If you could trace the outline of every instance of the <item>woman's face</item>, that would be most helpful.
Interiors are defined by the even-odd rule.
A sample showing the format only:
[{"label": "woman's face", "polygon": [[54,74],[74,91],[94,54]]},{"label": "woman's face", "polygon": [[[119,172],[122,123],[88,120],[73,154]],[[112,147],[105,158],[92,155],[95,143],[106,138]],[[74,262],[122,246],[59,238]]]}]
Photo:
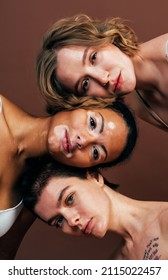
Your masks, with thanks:
[{"label": "woman's face", "polygon": [[119,48],[112,44],[109,44],[103,47],[93,47],[75,46],[65,47],[59,50],[57,54],[57,63],[56,74],[57,78],[62,85],[64,87],[69,91],[76,93],[78,95],[83,95],[104,97],[119,96],[130,92],[134,90],[136,83],[136,79],[133,64],[130,57],[123,53]]},{"label": "woman's face", "polygon": [[48,140],[48,149],[50,153],[56,160],[68,165],[82,167],[90,167],[102,163],[111,162],[119,156],[125,147],[128,133],[128,128],[122,117],[117,113],[109,109],[96,109],[92,110],[78,109],[77,110],[61,112],[52,117],[51,125],[49,129]]},{"label": "woman's face", "polygon": [[78,235],[82,234],[93,235],[97,237],[103,237],[108,230],[109,222],[110,201],[104,189],[103,180],[101,176],[97,179],[91,176],[87,179],[82,179],[75,177],[66,177],[68,178],[55,177],[51,178],[47,185],[42,192],[39,200],[35,207],[35,211],[37,215],[50,225],[59,228],[64,232],[70,234]]}]

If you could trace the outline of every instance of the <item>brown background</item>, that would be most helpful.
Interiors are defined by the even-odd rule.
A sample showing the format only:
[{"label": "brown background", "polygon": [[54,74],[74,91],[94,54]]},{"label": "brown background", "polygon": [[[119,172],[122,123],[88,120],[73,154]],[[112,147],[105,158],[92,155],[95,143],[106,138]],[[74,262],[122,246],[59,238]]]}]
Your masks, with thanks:
[{"label": "brown background", "polygon": [[[167,32],[167,22],[168,0],[143,0],[139,1],[133,0],[122,0],[118,1],[106,0],[101,1],[93,0],[87,0],[83,1],[75,0],[46,0],[48,1],[36,0],[23,1],[21,0],[0,0],[0,92],[27,111],[35,115],[45,115],[45,107],[36,85],[35,72],[35,60],[43,34],[52,23],[59,18],[69,16],[78,13],[86,13],[92,16],[103,17],[118,16],[129,20],[129,24],[135,29],[141,42]],[[139,140],[133,156],[124,164],[107,172],[107,174],[111,180],[120,184],[120,192],[121,192],[133,198],[149,200],[168,200],[168,182],[167,178],[168,170],[168,134],[142,121],[137,120],[139,129]],[[16,258],[19,259],[106,259],[112,251],[116,243],[116,237],[109,233],[102,241],[94,238],[75,238],[56,232],[56,229],[49,227],[37,220],[26,235],[18,251]]]}]

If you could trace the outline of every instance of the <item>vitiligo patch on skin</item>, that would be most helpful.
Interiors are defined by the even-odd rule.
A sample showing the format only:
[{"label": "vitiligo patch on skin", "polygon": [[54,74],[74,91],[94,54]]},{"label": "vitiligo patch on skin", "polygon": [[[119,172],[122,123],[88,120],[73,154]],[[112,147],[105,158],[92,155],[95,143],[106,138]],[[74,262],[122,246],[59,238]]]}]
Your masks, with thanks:
[{"label": "vitiligo patch on skin", "polygon": [[110,129],[114,129],[115,128],[115,124],[112,122],[108,122],[108,126]]},{"label": "vitiligo patch on skin", "polygon": [[54,127],[52,135],[49,137],[48,142],[51,146],[56,146],[57,144],[55,143],[58,143],[61,139],[63,137],[64,131],[64,126],[62,125],[58,125],[60,126],[56,126]]},{"label": "vitiligo patch on skin", "polygon": [[57,125],[59,126],[55,126],[54,129],[54,134],[57,136],[62,136],[60,135],[64,133],[64,131],[63,129],[67,128],[63,125]]},{"label": "vitiligo patch on skin", "polygon": [[97,111],[97,113],[92,111],[88,111],[87,113],[87,117],[88,127],[90,126],[90,118],[93,118],[96,124],[96,128],[90,131],[90,135],[91,133],[94,137],[94,135],[96,136],[98,132],[101,125],[101,120],[99,115]]}]

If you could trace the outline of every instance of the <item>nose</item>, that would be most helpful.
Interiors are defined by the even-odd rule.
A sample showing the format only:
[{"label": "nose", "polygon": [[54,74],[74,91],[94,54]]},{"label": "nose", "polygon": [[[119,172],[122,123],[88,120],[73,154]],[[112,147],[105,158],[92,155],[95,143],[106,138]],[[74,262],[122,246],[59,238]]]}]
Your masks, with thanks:
[{"label": "nose", "polygon": [[83,134],[81,133],[77,135],[76,144],[76,145],[78,149],[82,149],[88,146],[89,145],[93,144],[94,142],[95,144],[95,137],[92,136],[88,134]]},{"label": "nose", "polygon": [[93,77],[97,82],[103,86],[105,86],[109,81],[109,72],[101,69],[95,69],[94,74],[93,72]]},{"label": "nose", "polygon": [[72,214],[68,216],[70,217],[67,218],[68,225],[71,227],[73,227],[78,226],[79,222],[79,215],[76,214]]}]

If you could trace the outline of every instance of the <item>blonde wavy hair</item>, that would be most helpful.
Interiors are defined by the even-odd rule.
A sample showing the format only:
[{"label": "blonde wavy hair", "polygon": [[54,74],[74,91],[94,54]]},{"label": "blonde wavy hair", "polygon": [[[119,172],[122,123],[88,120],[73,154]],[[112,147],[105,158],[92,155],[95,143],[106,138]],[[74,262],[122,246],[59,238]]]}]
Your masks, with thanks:
[{"label": "blonde wavy hair", "polygon": [[54,106],[55,110],[58,111],[64,109],[68,110],[84,102],[89,102],[87,97],[75,96],[75,93],[69,92],[64,88],[63,89],[56,76],[57,56],[57,51],[66,46],[103,46],[108,43],[113,44],[130,57],[133,57],[138,50],[137,36],[131,28],[123,23],[123,21],[119,18],[106,19],[106,20],[95,19],[83,14],[58,20],[52,25],[46,34],[43,39],[41,50],[37,58],[36,66],[37,78],[37,83],[41,93],[48,105],[50,107]]}]

